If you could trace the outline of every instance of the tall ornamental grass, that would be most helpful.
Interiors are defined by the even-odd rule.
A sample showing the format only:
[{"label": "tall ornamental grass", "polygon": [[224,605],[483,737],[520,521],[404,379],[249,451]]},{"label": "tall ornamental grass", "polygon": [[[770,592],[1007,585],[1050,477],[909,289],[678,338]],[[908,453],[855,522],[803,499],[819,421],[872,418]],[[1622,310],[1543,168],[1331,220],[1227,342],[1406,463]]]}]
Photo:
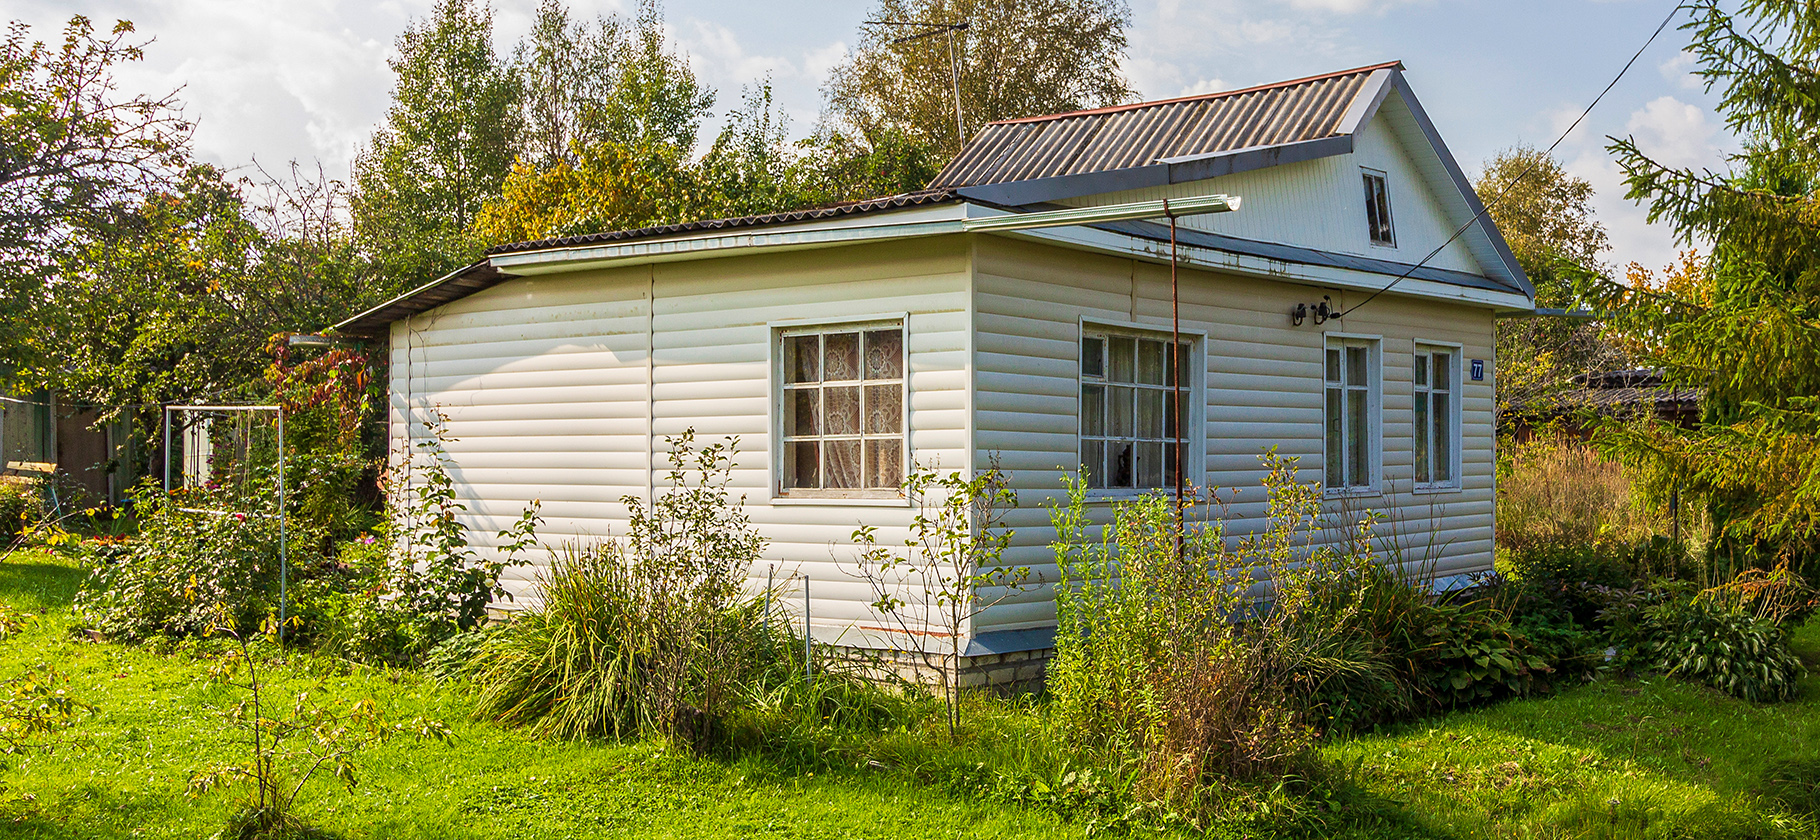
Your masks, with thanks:
[{"label": "tall ornamental grass", "polygon": [[671,440],[670,487],[649,503],[632,496],[623,500],[632,512],[627,532],[590,545],[569,544],[559,549],[542,581],[541,602],[528,608],[481,646],[470,668],[479,688],[479,714],[561,738],[624,737],[653,733],[694,749],[706,749],[721,739],[733,710],[742,705],[742,690],[767,670],[788,667],[791,643],[767,630],[762,597],[742,594],[742,582],[765,544],[743,510],[743,500],[727,495],[736,441],[695,448],[692,432]]}]

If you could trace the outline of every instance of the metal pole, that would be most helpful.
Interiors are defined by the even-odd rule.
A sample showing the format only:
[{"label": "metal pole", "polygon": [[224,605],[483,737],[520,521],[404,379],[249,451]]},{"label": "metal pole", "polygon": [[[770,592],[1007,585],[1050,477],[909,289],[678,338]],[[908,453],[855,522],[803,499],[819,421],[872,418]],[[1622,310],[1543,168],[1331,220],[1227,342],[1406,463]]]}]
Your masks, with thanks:
[{"label": "metal pole", "polygon": [[288,544],[286,511],[284,417],[283,410],[281,406],[277,412],[277,446],[278,518],[280,533],[279,555],[280,565],[280,594],[278,636],[279,644],[283,643],[287,613],[288,556],[287,549]]},{"label": "metal pole", "polygon": [[768,564],[767,571],[767,584],[763,596],[763,629],[767,646],[773,642],[770,633],[770,617],[772,609],[772,598],[774,587],[774,578],[775,564]]},{"label": "metal pole", "polygon": [[960,93],[960,80],[956,55],[954,34],[957,28],[950,24],[947,34],[953,82],[957,133],[957,148],[963,148],[966,141],[962,112]]},{"label": "metal pole", "polygon": [[1177,255],[1177,218],[1169,209],[1165,199],[1165,211],[1168,216],[1170,233],[1172,320],[1172,339],[1170,353],[1174,360],[1173,383],[1175,434],[1175,489],[1176,550],[1178,557],[1182,555],[1184,538],[1184,418],[1185,413],[1182,398],[1182,379],[1184,366],[1180,344],[1178,264]]},{"label": "metal pole", "polygon": [[812,653],[812,639],[810,630],[811,606],[810,597],[809,578],[806,574],[802,576],[804,581],[803,592],[804,614],[803,626],[804,638],[805,673],[806,679],[812,680],[813,676]]},{"label": "metal pole", "polygon": [[164,491],[168,495],[171,489],[171,463],[172,450],[171,408],[166,405],[163,409],[163,481]]}]

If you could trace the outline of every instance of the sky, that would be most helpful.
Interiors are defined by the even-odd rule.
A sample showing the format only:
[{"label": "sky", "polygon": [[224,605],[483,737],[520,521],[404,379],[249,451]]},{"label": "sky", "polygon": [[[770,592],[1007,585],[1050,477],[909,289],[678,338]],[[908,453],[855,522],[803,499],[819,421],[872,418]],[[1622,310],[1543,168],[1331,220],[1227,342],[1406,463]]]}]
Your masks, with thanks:
[{"label": "sky", "polygon": [[[1675,5],[1675,0],[1133,0],[1127,76],[1143,98],[1152,99],[1243,87],[1395,59],[1404,61],[1409,82],[1462,167],[1472,176],[1494,154],[1519,142],[1545,148],[1592,101]],[[154,39],[142,61],[120,72],[122,89],[157,94],[180,88],[187,114],[198,123],[194,142],[203,158],[231,168],[257,161],[274,171],[295,160],[340,179],[388,106],[391,75],[385,62],[408,21],[426,15],[431,0],[0,0],[0,17],[30,24],[37,39],[55,42],[70,14],[85,14],[103,30],[118,19],[132,20],[141,36]],[[1608,262],[1659,268],[1671,262],[1680,247],[1666,229],[1647,224],[1642,210],[1623,199],[1620,172],[1603,149],[1607,136],[1634,136],[1646,153],[1668,163],[1719,168],[1738,145],[1714,112],[1715,100],[1692,75],[1685,35],[1671,26],[1556,153],[1569,171],[1595,186],[1595,211],[1612,236]],[[719,89],[721,109],[738,105],[740,90],[768,76],[796,134],[806,134],[818,115],[821,82],[852,46],[872,4],[866,0],[669,0],[664,6],[670,32],[704,81]],[[493,0],[499,49],[506,53],[527,29],[537,0]],[[569,0],[577,15],[627,13],[634,0]]]}]

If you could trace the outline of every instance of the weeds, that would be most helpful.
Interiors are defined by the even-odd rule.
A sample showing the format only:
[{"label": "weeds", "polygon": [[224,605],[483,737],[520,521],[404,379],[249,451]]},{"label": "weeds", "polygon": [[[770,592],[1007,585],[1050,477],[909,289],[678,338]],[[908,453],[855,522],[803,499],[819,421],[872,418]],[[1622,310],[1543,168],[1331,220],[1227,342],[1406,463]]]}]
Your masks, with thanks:
[{"label": "weeds", "polygon": [[[901,642],[913,647],[921,662],[921,673],[933,676],[940,689],[950,738],[956,737],[961,723],[960,651],[956,648],[976,616],[1020,592],[1031,579],[1028,567],[1007,567],[1001,559],[1015,532],[1004,527],[1005,513],[1016,506],[1016,493],[1010,489],[1008,475],[994,465],[969,479],[956,472],[944,476],[932,469],[918,469],[904,481],[904,492],[918,510],[901,551],[878,545],[874,526],[862,526],[853,533],[853,540],[860,548],[856,571],[877,597],[871,606],[896,624]],[[982,588],[994,593],[982,598]]]},{"label": "weeds", "polygon": [[245,634],[225,624],[217,632],[235,641],[235,648],[210,670],[210,681],[245,691],[245,699],[231,707],[225,716],[229,724],[242,732],[251,746],[243,761],[219,763],[192,775],[187,790],[194,797],[233,785],[252,788],[219,836],[227,840],[273,840],[308,836],[308,828],[293,807],[307,783],[321,771],[334,776],[350,793],[357,784],[356,754],[368,746],[400,735],[449,742],[451,733],[439,722],[420,717],[405,724],[388,721],[371,698],[359,700],[336,712],[312,701],[312,691],[296,693],[287,712],[271,695]]}]

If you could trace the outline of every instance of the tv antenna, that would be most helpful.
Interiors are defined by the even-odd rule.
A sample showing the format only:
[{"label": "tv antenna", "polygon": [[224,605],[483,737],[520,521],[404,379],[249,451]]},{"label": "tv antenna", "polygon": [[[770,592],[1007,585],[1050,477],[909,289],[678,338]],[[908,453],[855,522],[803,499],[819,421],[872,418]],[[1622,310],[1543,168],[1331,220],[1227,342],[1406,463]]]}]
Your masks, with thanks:
[{"label": "tv antenna", "polygon": [[957,147],[963,146],[966,140],[960,94],[960,83],[955,39],[956,33],[970,30],[971,22],[967,20],[950,23],[884,20],[870,20],[864,22],[868,25],[910,27],[925,30],[888,41],[892,45],[898,45],[941,34],[946,34],[950,59],[957,134]]}]

